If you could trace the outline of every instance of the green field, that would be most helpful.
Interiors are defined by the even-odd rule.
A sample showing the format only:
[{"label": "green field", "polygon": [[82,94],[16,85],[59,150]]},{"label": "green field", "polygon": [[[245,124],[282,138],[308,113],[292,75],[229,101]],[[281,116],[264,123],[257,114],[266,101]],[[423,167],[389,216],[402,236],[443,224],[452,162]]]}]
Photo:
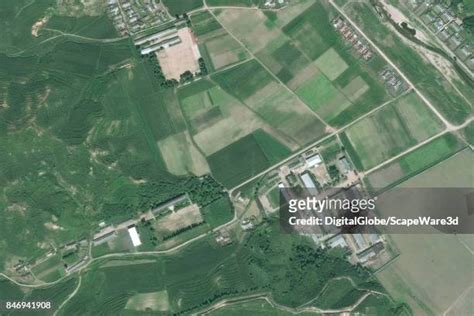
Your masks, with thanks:
[{"label": "green field", "polygon": [[257,5],[261,3],[261,0],[210,0],[206,3],[210,6],[253,6]]},{"label": "green field", "polygon": [[[239,184],[245,180],[257,174],[270,166],[270,163],[261,147],[253,135],[251,134],[244,137],[208,157],[209,166],[214,177],[226,187],[230,188]],[[245,156],[245,160],[241,158]]]},{"label": "green field", "polygon": [[472,106],[467,103],[450,84],[446,78],[441,75],[435,67],[426,61],[411,47],[407,46],[403,40],[389,30],[386,25],[383,25],[368,3],[350,3],[345,7],[345,11],[362,29],[384,52],[390,59],[396,63],[401,70],[448,120],[456,124],[462,124],[472,111]]},{"label": "green field", "polygon": [[262,14],[258,11],[246,12],[230,9],[224,10],[218,14],[219,21],[234,35],[241,40],[272,73],[292,90],[316,113],[332,126],[342,126],[348,123],[386,101],[390,98],[378,74],[386,64],[380,57],[374,56],[369,62],[365,62],[351,50],[347,44],[335,30],[330,21],[336,14],[330,5],[325,2],[296,1],[289,4],[284,13]]},{"label": "green field", "polygon": [[331,81],[322,74],[318,74],[306,82],[295,91],[304,101],[304,102],[310,106],[312,110],[319,114],[325,121],[329,121],[334,118],[351,105],[350,101],[332,85]]},{"label": "green field", "polygon": [[189,314],[197,312],[224,299],[266,292],[279,304],[295,307],[309,301],[318,295],[329,280],[339,276],[345,276],[352,279],[358,286],[381,289],[366,269],[353,266],[339,255],[316,248],[306,237],[295,235],[281,235],[276,223],[261,226],[255,231],[247,234],[240,245],[233,244],[223,247],[215,243],[212,237],[202,239],[175,253],[158,257],[134,257],[134,265],[124,260],[104,260],[84,274],[80,290],[65,307],[64,314],[99,314],[105,312],[121,313],[131,297],[136,297],[136,293],[153,293],[166,291],[168,296],[169,313]]},{"label": "green field", "polygon": [[163,0],[164,5],[166,6],[170,14],[174,16],[175,15],[180,15],[201,7],[203,6],[203,0]]},{"label": "green field", "polygon": [[[443,314],[452,304],[455,309],[463,302],[457,300],[465,290],[473,285],[472,265],[474,264],[470,246],[458,236],[434,232],[430,234],[393,234],[389,237],[400,254],[396,260],[377,274],[382,283],[390,294],[397,300],[403,300],[409,305],[414,314]],[[431,168],[404,182],[397,187],[402,188],[440,188],[473,187],[472,174],[465,171],[473,169],[473,154],[470,149],[466,149]],[[414,200],[410,197],[412,190],[405,190],[403,194],[394,193],[395,203],[385,203],[378,208],[383,215],[409,216],[403,213],[413,211]],[[390,199],[391,190],[379,196],[379,200],[386,198]]]},{"label": "green field", "polygon": [[316,117],[311,112],[306,106],[284,87],[280,84],[255,60],[251,60],[240,65],[224,71],[212,76],[212,79],[217,82],[222,89],[231,94],[240,100],[267,123],[272,127],[276,129],[298,144],[303,145],[320,137],[324,134],[322,122]]},{"label": "green field", "polygon": [[251,60],[236,67],[224,71],[217,74],[212,77],[222,88],[240,100],[244,100],[251,96],[271,82],[273,80],[270,74],[255,60]]},{"label": "green field", "polygon": [[419,142],[441,131],[442,125],[437,118],[423,102],[418,97],[415,93],[409,93],[376,112],[352,125],[343,133],[341,138],[349,150],[353,149],[351,157],[357,167],[367,170],[415,145]]},{"label": "green field", "polygon": [[472,146],[474,146],[474,122],[470,122],[462,131],[463,135],[468,143]]},{"label": "green field", "polygon": [[349,280],[345,279],[335,279],[337,280],[332,280],[327,284],[325,288],[311,305],[324,309],[335,309],[347,307],[353,305],[361,296],[365,291],[356,289]]},{"label": "green field", "polygon": [[229,198],[225,197],[217,200],[202,208],[201,211],[203,217],[206,222],[213,228],[217,227],[226,223],[232,220],[234,213],[232,204]]},{"label": "green field", "polygon": [[220,25],[211,14],[207,11],[203,11],[192,15],[191,17],[192,27],[194,34],[198,36],[198,37],[212,32],[223,28]]},{"label": "green field", "polygon": [[397,184],[415,175],[440,162],[452,155],[456,152],[463,148],[463,144],[452,134],[446,134],[441,136],[413,151],[376,171],[368,176],[368,183],[373,190],[378,191]]}]

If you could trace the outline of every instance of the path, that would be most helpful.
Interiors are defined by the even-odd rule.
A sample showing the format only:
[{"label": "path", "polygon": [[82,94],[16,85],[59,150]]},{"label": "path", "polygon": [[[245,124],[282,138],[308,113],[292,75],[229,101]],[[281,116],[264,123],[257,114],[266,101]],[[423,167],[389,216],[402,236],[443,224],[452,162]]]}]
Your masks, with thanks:
[{"label": "path", "polygon": [[449,130],[455,130],[457,126],[449,122],[416,87],[405,75],[385,54],[356,24],[351,20],[347,14],[340,9],[334,2],[334,0],[329,0],[329,2],[338,12],[341,15],[351,24],[358,33],[362,35],[365,39],[390,66],[397,71],[397,72],[417,94],[430,108],[438,117],[445,125]]}]

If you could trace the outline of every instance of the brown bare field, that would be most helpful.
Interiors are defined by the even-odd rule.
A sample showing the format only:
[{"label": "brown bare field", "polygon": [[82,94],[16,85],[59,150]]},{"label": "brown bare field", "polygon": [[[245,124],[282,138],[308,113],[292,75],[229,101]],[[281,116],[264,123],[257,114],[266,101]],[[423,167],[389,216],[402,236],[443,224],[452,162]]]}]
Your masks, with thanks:
[{"label": "brown bare field", "polygon": [[162,232],[174,232],[180,229],[188,226],[192,224],[201,222],[203,220],[199,208],[195,203],[186,207],[176,211],[174,211],[162,218],[158,219],[155,225],[156,230]]},{"label": "brown bare field", "polygon": [[200,57],[199,50],[191,31],[189,28],[178,29],[178,35],[181,39],[181,43],[159,51],[156,54],[164,75],[168,79],[173,79],[180,80],[180,75],[186,71],[190,71],[193,73],[199,71],[199,65],[197,61]]},{"label": "brown bare field", "polygon": [[209,172],[209,167],[204,157],[203,156],[194,145],[188,132],[184,132],[172,135],[158,142],[158,146],[168,169],[171,173],[178,175],[185,175],[191,173],[195,175],[202,175]]},{"label": "brown bare field", "polygon": [[[395,299],[406,301],[413,310],[415,315],[423,315],[428,314],[443,315],[452,305],[451,314],[456,308],[465,309],[463,295],[471,295],[468,289],[474,285],[474,275],[471,270],[474,265],[473,253],[457,236],[437,233],[412,235],[402,234],[393,234],[388,236],[400,253],[399,257],[386,268],[378,273],[378,277],[389,292]],[[401,186],[406,188],[421,187],[474,187],[473,177],[465,171],[474,169],[474,155],[471,150],[467,149],[405,182]],[[384,215],[396,215],[403,218],[403,211],[411,209],[403,203],[410,203],[401,197],[398,204],[378,209]]]}]

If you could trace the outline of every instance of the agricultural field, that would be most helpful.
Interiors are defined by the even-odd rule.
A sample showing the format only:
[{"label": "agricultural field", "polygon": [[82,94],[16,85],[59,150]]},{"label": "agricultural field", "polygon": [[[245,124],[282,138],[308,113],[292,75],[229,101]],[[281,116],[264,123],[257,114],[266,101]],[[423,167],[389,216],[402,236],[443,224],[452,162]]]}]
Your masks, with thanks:
[{"label": "agricultural field", "polygon": [[205,2],[211,7],[214,6],[244,6],[242,7],[249,6],[256,6],[258,5],[263,1],[259,0],[210,0]]},{"label": "agricultural field", "polygon": [[216,74],[212,76],[212,79],[219,84],[222,89],[244,103],[251,111],[255,113],[271,126],[278,131],[301,146],[302,145],[315,140],[324,135],[325,131],[323,123],[293,94],[280,84],[256,60],[252,60],[240,65]]},{"label": "agricultural field", "polygon": [[[367,63],[354,53],[333,27],[331,19],[337,15],[328,4],[319,2],[314,4],[310,1],[297,1],[285,9],[285,13],[265,14],[258,11],[249,13],[231,9],[219,11],[217,18],[233,35],[237,36],[273,74],[293,91],[313,111],[329,124],[335,126],[342,126],[386,101],[391,99],[381,81],[379,73],[386,64],[379,56],[375,56]],[[259,39],[255,38],[258,33]]]},{"label": "agricultural field", "polygon": [[423,171],[444,160],[462,149],[465,145],[455,136],[451,134],[445,134],[396,160],[368,175],[367,179],[367,183],[372,190],[378,191],[384,190],[405,180]]},{"label": "agricultural field", "polygon": [[420,142],[442,131],[443,127],[441,123],[434,114],[415,93],[412,92],[405,95],[379,110],[352,125],[342,133],[341,138],[352,159],[359,170],[367,170],[415,145]]},{"label": "agricultural field", "polygon": [[472,146],[474,146],[474,122],[470,122],[462,131],[462,133],[467,142]]},{"label": "agricultural field", "polygon": [[350,2],[343,9],[375,43],[400,69],[447,119],[454,124],[461,124],[469,117],[473,110],[472,105],[467,102],[453,87],[443,75],[431,64],[420,56],[412,47],[406,44],[402,38],[381,21],[369,3],[360,3]]},{"label": "agricultural field", "polygon": [[[271,164],[284,158],[291,152],[288,149],[279,143],[269,135],[264,133],[261,129],[256,132],[248,135],[242,138],[208,157],[208,160],[213,176],[226,187],[230,188],[257,174],[262,171],[271,166]],[[243,155],[247,158],[242,159]]]},{"label": "agricultural field", "polygon": [[360,298],[361,294],[366,291],[357,289],[356,289],[348,279],[336,279],[330,281],[325,288],[319,295],[311,304],[315,306],[325,309],[335,309],[347,307],[352,305]]},{"label": "agricultural field", "polygon": [[[400,254],[396,260],[377,274],[379,279],[393,297],[407,302],[415,314],[443,314],[451,304],[453,308],[466,308],[462,299],[455,301],[473,284],[472,267],[473,263],[472,251],[463,244],[457,236],[435,233],[427,235],[423,234],[412,235],[400,234],[394,234],[390,237]],[[402,183],[399,187],[407,188],[422,187],[473,187],[472,175],[465,170],[472,170],[473,164],[473,152],[469,149],[465,149],[457,154],[416,176]],[[405,199],[401,196],[397,197],[397,205],[386,205],[380,209],[381,214],[392,215],[409,209],[410,199]],[[390,195],[392,191],[388,191],[381,196]]]},{"label": "agricultural field", "polygon": [[158,142],[158,146],[165,162],[168,170],[170,172],[177,175],[203,175],[209,172],[209,167],[203,155],[194,145],[188,132],[184,132],[172,135]]},{"label": "agricultural field", "polygon": [[206,11],[195,14],[191,17],[194,33],[197,35],[199,48],[208,68],[211,72],[217,70],[221,69],[236,63],[241,62],[249,58],[249,55],[245,49],[221,27],[219,23],[211,14]]},{"label": "agricultural field", "polygon": [[203,6],[203,0],[163,0],[163,4],[165,5],[168,10],[169,13],[173,16],[177,15],[181,15],[184,13],[188,13],[188,12],[201,7]]}]

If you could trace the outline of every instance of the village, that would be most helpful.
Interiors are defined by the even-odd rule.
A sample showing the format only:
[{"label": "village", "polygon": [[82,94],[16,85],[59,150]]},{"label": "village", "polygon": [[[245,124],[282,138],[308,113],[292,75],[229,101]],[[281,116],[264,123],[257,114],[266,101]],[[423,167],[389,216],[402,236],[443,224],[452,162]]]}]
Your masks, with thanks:
[{"label": "village", "polygon": [[415,0],[410,0],[407,5],[421,20],[428,28],[445,46],[456,60],[467,67],[470,72],[471,78],[474,77],[472,71],[474,71],[474,59],[472,37],[465,28],[462,21],[450,6],[449,2],[441,3],[431,0],[427,1]]}]

